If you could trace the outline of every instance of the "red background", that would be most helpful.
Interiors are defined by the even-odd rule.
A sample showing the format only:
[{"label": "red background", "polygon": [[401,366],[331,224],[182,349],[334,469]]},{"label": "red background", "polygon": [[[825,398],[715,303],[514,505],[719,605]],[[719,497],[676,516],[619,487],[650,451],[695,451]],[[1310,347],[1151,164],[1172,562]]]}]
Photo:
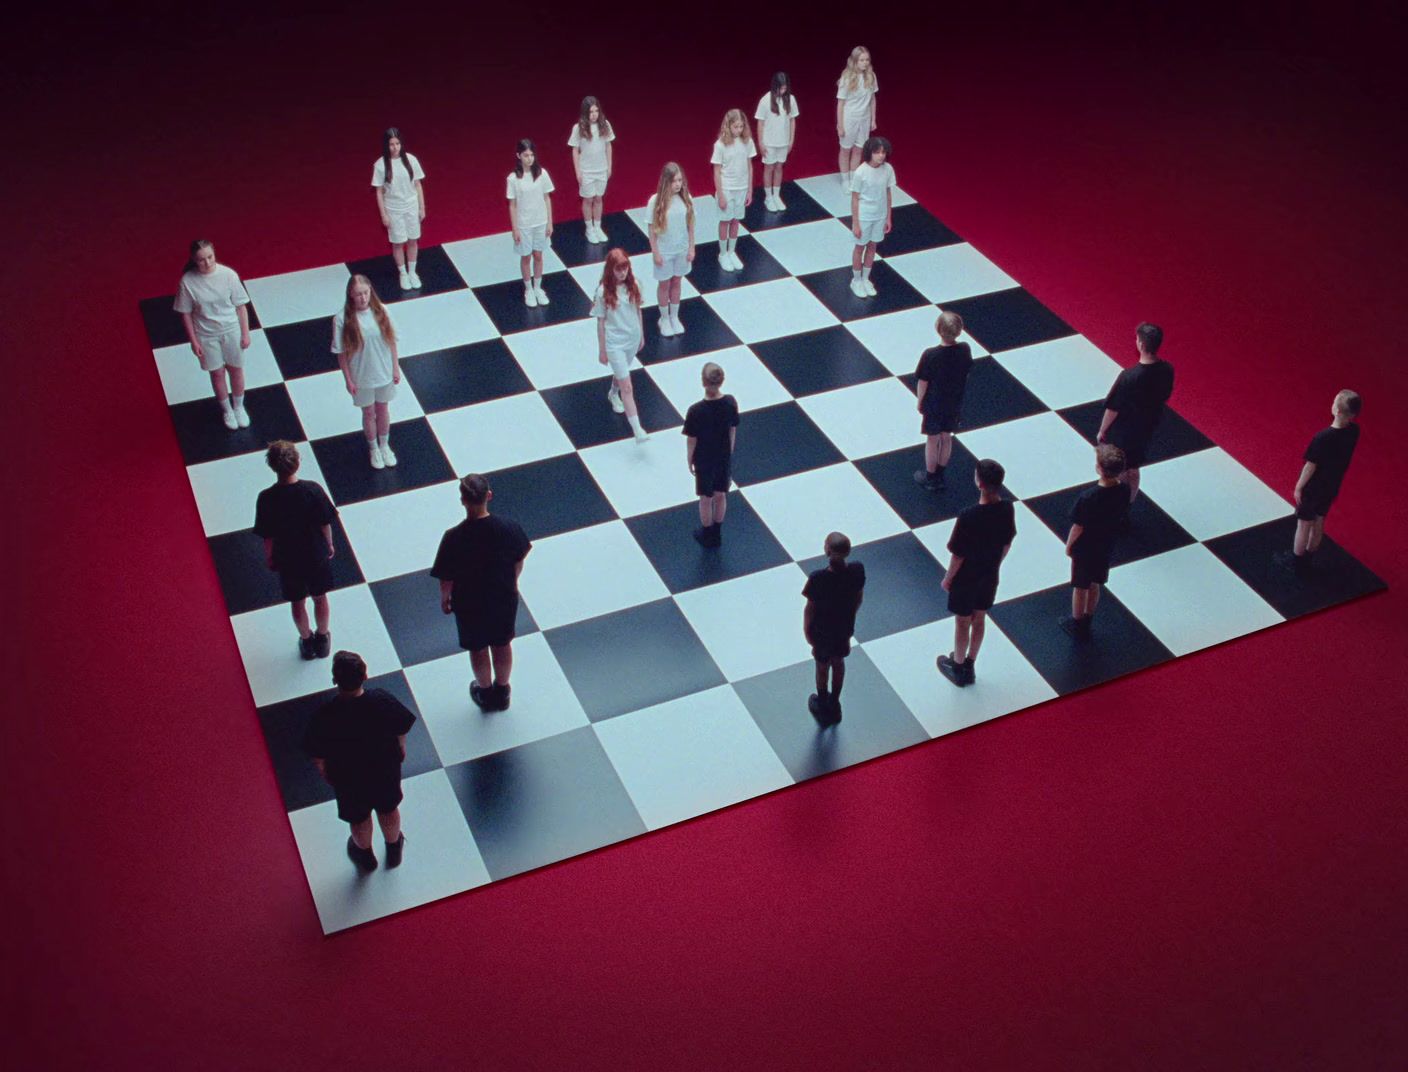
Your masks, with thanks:
[{"label": "red background", "polygon": [[793,7],[520,14],[497,25],[383,4],[381,17],[343,5],[296,17],[144,7],[142,15],[11,25],[10,251],[3,261],[6,542],[8,810],[4,853],[6,1030],[25,1068],[416,1067],[1119,1067],[1402,1068],[1405,1062],[1405,755],[1403,242],[1404,100],[1390,22],[1181,6],[1166,14],[1075,15],[1032,3],[980,15],[873,16],[880,119],[902,185],[1105,351],[1126,358],[1139,319],[1160,321],[1179,372],[1178,410],[1265,481],[1288,492],[1302,448],[1342,386],[1364,394],[1364,437],[1330,531],[1396,590],[690,823],[326,939],[319,932],[137,312],[137,299],[172,291],[190,237],[208,235],[245,278],[379,253],[384,245],[366,180],[384,125],[398,123],[428,170],[429,243],[505,229],[501,184],[516,137],[535,137],[559,185],[558,216],[575,215],[565,138],[583,92],[599,94],[621,131],[608,209],[644,202],[664,158],[680,158],[706,188],[705,155],[726,107],[752,107],[776,66],[790,70],[803,112],[791,175],[834,168],[832,84],[857,36],[856,20]]}]

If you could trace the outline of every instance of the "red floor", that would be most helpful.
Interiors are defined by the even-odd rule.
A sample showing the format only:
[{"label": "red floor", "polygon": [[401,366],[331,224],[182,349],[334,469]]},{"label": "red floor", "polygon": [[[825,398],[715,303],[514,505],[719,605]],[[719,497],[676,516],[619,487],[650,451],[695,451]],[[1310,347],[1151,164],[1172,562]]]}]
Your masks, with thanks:
[{"label": "red floor", "polygon": [[808,16],[729,35],[665,8],[641,18],[602,12],[601,58],[566,40],[575,18],[543,17],[530,53],[508,51],[509,29],[417,18],[419,45],[388,58],[373,22],[348,16],[221,25],[192,16],[12,31],[23,49],[8,172],[20,228],[4,260],[5,472],[14,485],[3,604],[12,616],[8,815],[5,1046],[26,1068],[635,1067],[1402,1068],[1408,1058],[1405,652],[1404,363],[1404,101],[1387,25],[1256,20],[1180,7],[1176,14],[1106,23],[957,20],[922,34],[896,20],[868,39],[882,83],[880,117],[902,185],[1097,344],[1124,357],[1139,319],[1162,322],[1179,375],[1178,409],[1263,479],[1289,490],[1303,445],[1342,386],[1364,394],[1363,438],[1330,532],[1389,582],[1392,591],[827,778],[327,940],[320,936],[136,311],[136,299],[172,289],[189,238],[208,234],[246,278],[380,252],[382,239],[365,183],[383,125],[396,121],[427,168],[431,242],[505,228],[501,186],[516,136],[536,136],[562,190],[571,192],[565,137],[581,93],[599,93],[621,131],[610,209],[644,200],[665,157],[701,165],[724,107],[753,104],[777,64],[791,70],[803,111],[795,174],[831,167],[830,89],[854,33],[806,31]]}]

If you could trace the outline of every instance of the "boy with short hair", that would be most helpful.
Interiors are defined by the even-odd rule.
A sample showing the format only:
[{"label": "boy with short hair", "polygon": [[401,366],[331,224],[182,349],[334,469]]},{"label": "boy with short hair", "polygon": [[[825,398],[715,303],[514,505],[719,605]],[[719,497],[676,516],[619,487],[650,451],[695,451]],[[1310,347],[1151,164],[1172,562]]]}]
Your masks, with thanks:
[{"label": "boy with short hair", "polygon": [[1089,639],[1092,633],[1092,618],[1100,596],[1101,586],[1107,582],[1111,554],[1118,535],[1128,515],[1130,499],[1119,478],[1127,465],[1122,449],[1110,444],[1101,444],[1095,451],[1097,484],[1082,491],[1073,505],[1070,516],[1072,522],[1066,543],[1066,554],[1071,558],[1072,616],[1060,618],[1061,628],[1078,640]]},{"label": "boy with short hair", "polygon": [[1146,321],[1136,328],[1136,344],[1139,355],[1137,363],[1119,374],[1106,400],[1102,420],[1096,439],[1097,444],[1109,443],[1121,448],[1125,455],[1125,469],[1121,479],[1128,489],[1130,503],[1138,495],[1140,467],[1145,463],[1146,452],[1174,386],[1174,367],[1156,355],[1163,341],[1163,329]]},{"label": "boy with short hair", "polygon": [[1303,578],[1311,573],[1313,557],[1322,540],[1325,518],[1339,491],[1359,437],[1357,418],[1361,409],[1361,398],[1355,391],[1345,389],[1336,394],[1332,407],[1332,425],[1314,435],[1303,456],[1305,462],[1294,490],[1297,524],[1292,551],[1279,551],[1275,557],[1277,563],[1292,570]]},{"label": "boy with short hair", "polygon": [[709,361],[701,369],[701,378],[706,397],[688,408],[682,432],[687,438],[687,467],[694,474],[701,526],[692,533],[695,540],[707,549],[721,545],[721,529],[727,506],[726,496],[731,482],[731,457],[735,448],[739,411],[735,397],[720,393],[725,376],[721,366]]},{"label": "boy with short hair", "polygon": [[937,666],[942,675],[957,687],[975,683],[975,661],[984,637],[986,616],[995,601],[1001,563],[1008,553],[1016,534],[1014,505],[1001,499],[1000,488],[1005,478],[1005,470],[996,460],[982,459],[975,466],[974,481],[980,492],[979,502],[960,513],[947,546],[952,557],[941,586],[949,593],[948,610],[955,615],[955,636],[953,653],[937,657]]},{"label": "boy with short hair", "polygon": [[[282,594],[289,603],[299,635],[299,653],[304,660],[330,655],[330,611],[327,593],[334,586],[330,562],[335,552],[331,524],[338,512],[321,485],[296,478],[301,459],[296,446],[287,440],[276,440],[266,450],[266,462],[277,477],[276,483],[258,494],[253,532],[264,539],[266,564],[279,575]],[[310,629],[305,602],[312,595],[316,629]]]},{"label": "boy with short hair", "polygon": [[961,316],[953,312],[942,312],[934,325],[940,338],[939,345],[925,350],[921,356],[916,372],[917,407],[922,416],[921,431],[925,436],[925,468],[914,472],[915,482],[929,491],[937,491],[944,487],[944,470],[951,457],[953,433],[958,426],[962,402],[973,359],[968,343],[956,341],[965,328]]},{"label": "boy with short hair", "polygon": [[852,172],[850,181],[852,230],[856,240],[852,261],[853,278],[849,289],[858,297],[874,297],[877,292],[870,280],[877,245],[892,228],[892,196],[897,180],[889,161],[893,151],[887,138],[869,137],[863,147],[864,162]]},{"label": "boy with short hair", "polygon": [[854,632],[856,615],[863,598],[865,572],[862,563],[847,561],[851,548],[850,538],[834,530],[826,538],[823,549],[828,557],[828,566],[811,572],[802,593],[807,600],[804,611],[804,636],[812,647],[816,671],[816,692],[809,697],[808,706],[814,718],[824,725],[833,724],[841,719],[840,697],[845,675],[844,661],[850,650],[850,642]]}]

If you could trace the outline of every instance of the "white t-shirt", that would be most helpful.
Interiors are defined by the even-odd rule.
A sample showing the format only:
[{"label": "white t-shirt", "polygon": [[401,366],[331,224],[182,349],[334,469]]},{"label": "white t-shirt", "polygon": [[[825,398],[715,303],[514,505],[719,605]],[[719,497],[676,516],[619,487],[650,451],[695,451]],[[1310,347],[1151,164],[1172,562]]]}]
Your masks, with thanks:
[{"label": "white t-shirt", "polygon": [[173,306],[176,313],[191,314],[196,334],[203,336],[218,336],[240,325],[235,307],[249,303],[248,296],[237,274],[232,268],[217,263],[212,273],[205,274],[195,271],[183,273]]},{"label": "white t-shirt", "polygon": [[[421,165],[413,154],[405,153],[402,158],[392,158],[391,163],[391,179],[387,181],[384,174],[385,158],[379,158],[374,162],[371,185],[375,188],[384,188],[383,198],[388,212],[419,211],[419,202],[413,182],[425,179]],[[407,174],[406,163],[410,164],[411,174]]]},{"label": "white t-shirt", "polygon": [[765,146],[784,148],[790,144],[790,121],[800,115],[796,95],[790,95],[790,109],[775,114],[772,109],[772,95],[770,91],[763,96],[758,105],[754,118],[763,121],[762,141]]},{"label": "white t-shirt", "polygon": [[715,141],[711,158],[711,164],[722,165],[722,188],[726,191],[746,191],[751,185],[751,178],[749,161],[758,154],[752,139],[738,138],[731,145],[726,145],[721,141]]},{"label": "white t-shirt", "polygon": [[594,296],[592,315],[605,320],[605,334],[606,350],[614,352],[623,352],[632,356],[641,342],[639,308],[630,302],[628,289],[623,285],[617,286],[617,302],[614,309],[608,309],[605,304],[603,288],[599,285]]},{"label": "white t-shirt", "polygon": [[580,153],[580,168],[582,180],[604,180],[607,176],[607,143],[615,139],[614,129],[603,138],[600,134],[599,123],[590,123],[591,138],[582,139],[579,124],[574,124],[568,141],[569,147],[578,148]]},{"label": "white t-shirt", "polygon": [[517,217],[520,230],[547,225],[547,211],[544,197],[554,191],[554,186],[546,169],[541,169],[538,179],[533,179],[531,171],[525,171],[521,177],[514,173],[509,174],[507,180],[507,199],[517,201]]},{"label": "white t-shirt", "polygon": [[[670,255],[687,252],[689,244],[687,209],[681,196],[672,196],[666,211],[666,229],[663,233],[656,235],[656,247],[661,254]],[[647,204],[647,228],[653,228],[654,210],[658,195],[652,195]]]},{"label": "white t-shirt", "polygon": [[889,208],[888,190],[896,186],[895,172],[887,161],[877,168],[864,161],[852,174],[851,191],[860,194],[859,218],[862,223],[886,219]]},{"label": "white t-shirt", "polygon": [[865,80],[862,76],[854,89],[847,88],[844,78],[838,88],[837,99],[844,101],[844,115],[848,118],[857,118],[868,114],[874,96],[878,91],[878,80],[873,80],[873,84],[867,88]]},{"label": "white t-shirt", "polygon": [[[374,388],[386,386],[392,383],[392,356],[391,347],[382,336],[374,314],[370,308],[356,313],[363,340],[362,348],[348,358],[352,381],[360,388]],[[343,346],[342,333],[344,315],[341,310],[334,316],[331,352],[341,355]]]}]

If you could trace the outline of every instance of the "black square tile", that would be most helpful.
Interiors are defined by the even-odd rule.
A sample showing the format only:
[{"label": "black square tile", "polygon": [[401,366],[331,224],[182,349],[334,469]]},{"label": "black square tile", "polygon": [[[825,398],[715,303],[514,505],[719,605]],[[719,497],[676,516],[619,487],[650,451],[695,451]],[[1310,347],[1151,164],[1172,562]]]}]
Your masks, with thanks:
[{"label": "black square tile", "polygon": [[724,349],[741,344],[740,340],[702,297],[684,299],[678,314],[686,330],[685,334],[662,338],[659,333],[659,312],[657,308],[648,308],[644,312],[645,345],[638,358],[645,364]]},{"label": "black square tile", "polygon": [[789,772],[798,782],[929,740],[927,733],[861,648],[854,648],[846,661],[846,676],[841,698],[842,720],[830,728],[820,728],[806,707],[809,695],[815,691],[814,663],[809,660],[736,683],[732,686]]},{"label": "black square tile", "polygon": [[924,296],[884,261],[877,261],[872,265],[871,280],[878,292],[874,297],[858,298],[850,289],[854,271],[849,266],[798,276],[798,280],[808,289],[842,322],[930,305]]},{"label": "black square tile", "polygon": [[[1162,418],[1150,442],[1146,455],[1146,464],[1152,464],[1206,449],[1215,445],[1212,441],[1173,409],[1166,407]],[[1057,411],[1071,426],[1093,445],[1103,416],[1104,402],[1100,400]]]},{"label": "black square tile", "polygon": [[[883,257],[895,257],[900,255],[959,243],[963,241],[959,236],[920,205],[912,204],[892,208],[892,228],[877,248]],[[852,218],[848,215],[841,220],[849,230],[853,225]]]},{"label": "black square tile", "polygon": [[[866,576],[863,602],[857,616],[855,640],[863,642],[939,620],[947,615],[947,595],[941,586],[945,570],[912,533],[906,533],[854,547],[849,560],[864,565]],[[809,573],[827,566],[826,556],[819,556],[799,563]]]},{"label": "black square tile", "polygon": [[[602,227],[609,240],[605,243],[595,244],[586,242],[584,222],[579,218],[554,222],[554,230],[550,243],[555,254],[569,268],[602,263],[611,248],[621,248],[630,256],[651,252],[648,238],[624,211],[603,214]],[[642,286],[650,281],[642,280]]]},{"label": "black square tile", "polygon": [[[601,377],[541,391],[542,398],[578,450],[630,438],[632,432],[625,415],[612,411],[606,396],[611,381],[609,372]],[[643,426],[648,432],[665,434],[683,424],[683,419],[648,375],[634,371],[631,376],[633,391]]]},{"label": "black square tile", "polygon": [[781,565],[792,560],[742,495],[729,494],[720,547],[711,549],[702,548],[691,536],[700,523],[697,499],[683,505],[626,519],[625,523],[670,592],[679,593]]},{"label": "black square tile", "polygon": [[[328,690],[259,708],[258,715],[275,775],[286,810],[293,811],[335,799],[333,788],[321,777],[301,746],[302,738],[316,711],[336,695],[331,685]],[[440,768],[441,762],[404,675],[398,671],[369,678],[364,687],[385,689],[416,714],[417,720],[406,737],[406,757],[402,765],[402,780]],[[331,678],[331,659],[325,661]]]},{"label": "black square tile", "polygon": [[495,510],[521,525],[530,539],[534,540],[616,519],[617,515],[577,454],[573,453],[496,471],[487,475],[494,493]]},{"label": "black square tile", "polygon": [[[153,350],[176,345],[189,345],[181,315],[175,312],[173,306],[175,294],[143,299],[139,303],[139,309],[150,344]],[[246,305],[251,332],[261,326],[252,302]]]},{"label": "black square tile", "polygon": [[771,480],[843,461],[844,457],[795,401],[746,412],[741,415],[732,467],[733,480],[740,486]]},{"label": "black square tile", "polygon": [[1077,641],[1060,628],[1059,619],[1071,612],[1071,588],[1065,584],[995,605],[989,614],[1024,656],[1059,694],[1066,694],[1173,659],[1173,655],[1107,588],[1103,587],[1093,621],[1093,638]]},{"label": "black square tile", "polygon": [[245,397],[247,411],[251,419],[251,427],[235,430],[225,428],[219,404],[213,396],[171,406],[169,410],[185,465],[191,465],[263,450],[269,442],[278,439],[300,442],[306,438],[285,386],[282,383],[248,390]]},{"label": "black square tile", "polygon": [[453,480],[456,475],[425,418],[392,423],[390,442],[398,461],[397,466],[376,470],[370,467],[367,441],[361,430],[311,442],[312,448],[332,499],[340,506]]},{"label": "black square tile", "polygon": [[608,845],[645,832],[645,826],[590,725],[446,768],[446,772],[490,876],[497,880]]},{"label": "black square tile", "polygon": [[[428,569],[372,583],[370,589],[402,666],[409,666],[460,653],[455,618],[441,611],[440,582],[429,575]],[[537,626],[521,596],[514,632],[519,637],[536,632]]]},{"label": "black square tile", "polygon": [[790,273],[750,235],[740,235],[737,241],[737,252],[745,267],[741,272],[724,271],[718,264],[719,243],[715,241],[697,247],[696,256],[689,278],[690,283],[701,293],[710,293],[735,287],[784,278]]},{"label": "black square tile", "polygon": [[[923,443],[859,460],[853,463],[911,529],[956,517],[963,509],[977,502],[978,492],[973,481],[973,473],[977,460],[959,439],[954,439],[950,461],[946,468],[944,488],[934,493],[914,483],[913,474],[925,467]],[[1004,486],[1001,490],[1004,498],[1013,498]]]},{"label": "black square tile", "polygon": [[548,306],[527,307],[524,300],[524,285],[521,278],[506,282],[473,288],[473,292],[498,331],[505,334],[581,319],[590,315],[591,303],[571,275],[564,270],[545,274],[540,281],[551,302]]},{"label": "black square tile", "polygon": [[423,410],[428,413],[434,413],[522,393],[533,389],[532,384],[501,338],[445,349],[400,360],[401,368]]},{"label": "black square tile", "polygon": [[962,316],[967,332],[973,336],[990,352],[1009,350],[1076,334],[1072,328],[1022,288],[1013,288],[989,294],[947,302],[942,310],[956,312]]},{"label": "black square tile", "polygon": [[[1147,494],[1141,493],[1131,506],[1129,531],[1121,535],[1116,542],[1111,555],[1111,567],[1118,566],[1195,543],[1195,539],[1154,502]],[[1090,484],[1077,486],[1023,501],[1064,544],[1070,529],[1070,511],[1079,493],[1094,484],[1093,479]]]},{"label": "black square tile", "polygon": [[543,634],[588,717],[596,722],[722,685],[727,681],[673,599],[667,598],[547,631]]},{"label": "black square tile", "polygon": [[837,326],[785,336],[753,344],[749,347],[792,396],[799,397],[881,379],[891,374],[845,327]]},{"label": "black square tile", "polygon": [[831,214],[810,196],[795,182],[785,179],[779,191],[786,208],[783,212],[773,212],[765,207],[763,187],[755,187],[752,204],[746,207],[743,224],[751,232],[827,219]]},{"label": "black square tile", "polygon": [[349,274],[361,274],[367,276],[375,292],[383,303],[389,304],[466,288],[466,284],[441,246],[427,247],[421,246],[418,253],[417,272],[423,286],[413,290],[401,290],[399,283],[399,274],[393,258],[389,253],[381,256],[347,263]]},{"label": "black square tile", "polygon": [[[235,615],[284,603],[278,575],[267,567],[263,539],[249,529],[209,537],[207,541],[229,614]],[[336,552],[331,561],[334,590],[362,583],[364,578],[340,521],[335,519],[332,525]]]},{"label": "black square tile", "polygon": [[327,316],[266,329],[265,334],[284,380],[339,370],[337,355],[331,352],[334,309]]},{"label": "black square tile", "polygon": [[[990,357],[979,357],[972,365],[964,392],[958,431],[970,430],[1044,412],[1049,408],[998,362]],[[917,395],[917,376],[912,372],[900,378]]]},{"label": "black square tile", "polygon": [[1314,568],[1310,577],[1300,578],[1275,563],[1272,556],[1277,552],[1290,551],[1296,527],[1294,515],[1206,541],[1204,545],[1279,613],[1288,618],[1299,616],[1385,589],[1385,582],[1326,535],[1314,559]]}]

